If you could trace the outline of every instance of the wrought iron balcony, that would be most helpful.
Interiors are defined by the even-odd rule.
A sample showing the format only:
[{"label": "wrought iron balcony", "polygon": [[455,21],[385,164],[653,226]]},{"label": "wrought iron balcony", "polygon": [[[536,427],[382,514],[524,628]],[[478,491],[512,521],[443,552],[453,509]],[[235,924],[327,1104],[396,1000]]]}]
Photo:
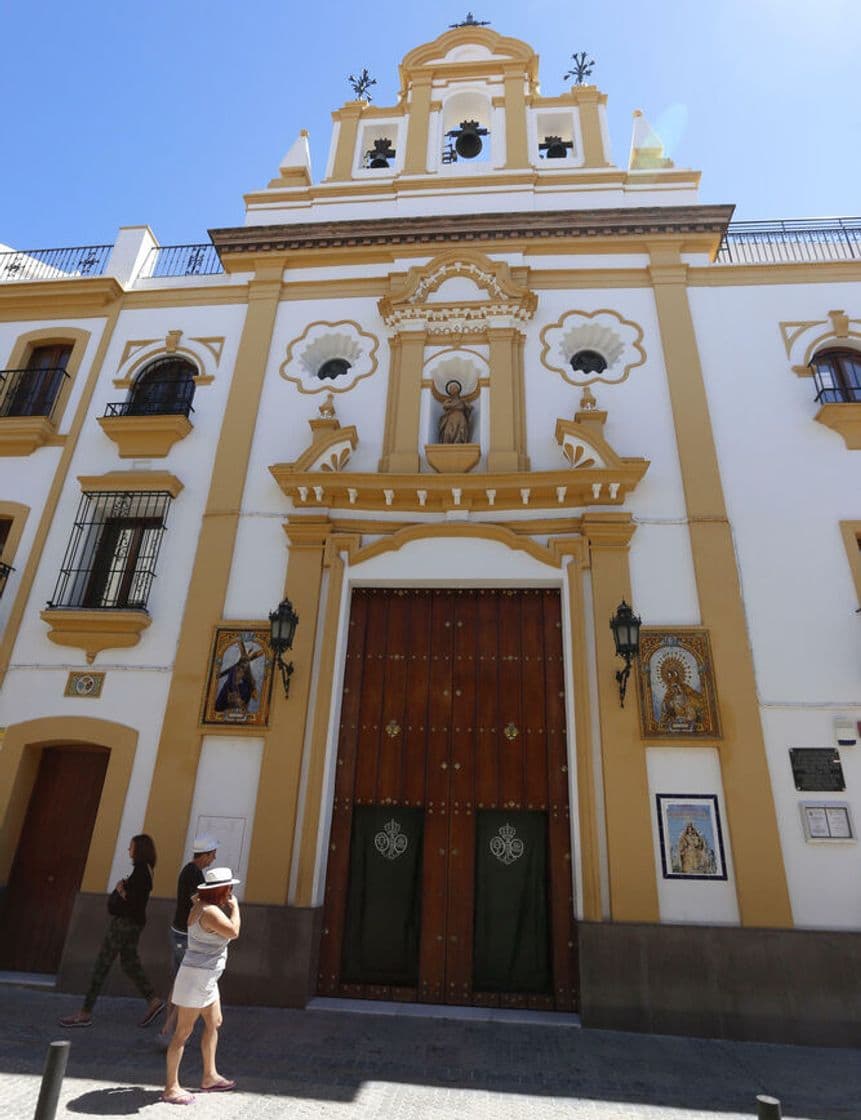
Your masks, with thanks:
[{"label": "wrought iron balcony", "polygon": [[715,263],[723,265],[795,263],[861,260],[861,217],[825,219],[805,219],[757,222],[730,222],[722,242]]},{"label": "wrought iron balcony", "polygon": [[151,249],[140,275],[141,279],[172,277],[189,277],[220,274],[224,271],[215,246],[209,243],[172,246],[162,246]]},{"label": "wrought iron balcony", "polygon": [[10,565],[0,561],[0,597],[2,597],[9,576],[15,569]]},{"label": "wrought iron balcony", "polygon": [[105,418],[122,417],[166,415],[181,415],[188,417],[194,410],[190,401],[186,400],[170,399],[172,400],[131,400],[123,402],[113,402],[106,404]]},{"label": "wrought iron balcony", "polygon": [[64,379],[69,377],[64,367],[55,368],[4,370],[0,371],[0,418],[13,417],[32,417],[41,416],[50,418],[54,411]]},{"label": "wrought iron balcony", "polygon": [[73,279],[100,276],[104,271],[113,245],[96,245],[79,247],[8,251],[0,253],[0,282],[13,282]]}]

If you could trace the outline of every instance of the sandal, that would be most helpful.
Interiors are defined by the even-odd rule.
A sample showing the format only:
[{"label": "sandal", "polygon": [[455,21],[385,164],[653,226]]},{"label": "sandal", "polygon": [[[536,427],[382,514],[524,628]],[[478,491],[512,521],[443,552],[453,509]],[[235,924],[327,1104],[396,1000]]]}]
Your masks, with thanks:
[{"label": "sandal", "polygon": [[160,1000],[157,1004],[151,1007],[147,1012],[143,1019],[139,1020],[138,1027],[143,1028],[148,1027],[165,1009],[166,1005],[165,1002]]},{"label": "sandal", "polygon": [[163,1093],[161,1099],[162,1103],[166,1103],[174,1105],[189,1105],[194,1103],[194,1096],[190,1093],[185,1091],[181,1091],[175,1095],[169,1096]]},{"label": "sandal", "polygon": [[81,1027],[89,1027],[93,1025],[92,1017],[84,1017],[79,1013],[68,1016],[60,1017],[58,1020],[59,1025],[66,1028]]},{"label": "sandal", "polygon": [[200,1093],[227,1092],[234,1090],[237,1084],[236,1080],[230,1080],[224,1079],[211,1086],[201,1086],[197,1091]]}]

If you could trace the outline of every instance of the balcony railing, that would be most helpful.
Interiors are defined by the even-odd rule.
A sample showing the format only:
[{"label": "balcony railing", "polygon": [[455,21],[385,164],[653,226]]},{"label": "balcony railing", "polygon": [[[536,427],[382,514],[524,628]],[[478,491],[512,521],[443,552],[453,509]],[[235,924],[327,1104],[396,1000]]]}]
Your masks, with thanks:
[{"label": "balcony railing", "polygon": [[9,576],[15,569],[10,565],[0,561],[0,597],[2,597]]},{"label": "balcony railing", "polygon": [[861,260],[861,218],[805,219],[779,221],[730,223],[716,258],[716,264],[770,264]]},{"label": "balcony railing", "polygon": [[154,247],[149,254],[140,275],[141,279],[171,277],[188,277],[221,274],[224,270],[214,245],[207,243]]},{"label": "balcony railing", "polygon": [[0,372],[0,417],[23,417],[42,416],[51,418],[64,380],[69,376],[63,367],[56,368],[4,370]]},{"label": "balcony railing", "polygon": [[8,251],[0,253],[0,282],[11,282],[57,280],[99,276],[104,272],[113,245],[96,245],[80,247]]},{"label": "balcony railing", "polygon": [[111,402],[106,405],[105,417],[153,416],[158,415],[183,415],[187,417],[194,411],[191,402],[174,399],[161,401],[140,401],[131,400],[123,402]]}]

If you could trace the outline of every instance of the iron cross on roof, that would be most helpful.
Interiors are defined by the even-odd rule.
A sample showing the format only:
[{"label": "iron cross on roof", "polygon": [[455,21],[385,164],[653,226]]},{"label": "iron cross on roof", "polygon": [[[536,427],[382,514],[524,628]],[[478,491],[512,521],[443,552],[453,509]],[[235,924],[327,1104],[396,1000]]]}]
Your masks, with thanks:
[{"label": "iron cross on roof", "polygon": [[485,26],[489,25],[490,21],[482,21],[476,20],[472,12],[468,11],[464,20],[460,22],[449,25],[450,28],[469,27]]}]

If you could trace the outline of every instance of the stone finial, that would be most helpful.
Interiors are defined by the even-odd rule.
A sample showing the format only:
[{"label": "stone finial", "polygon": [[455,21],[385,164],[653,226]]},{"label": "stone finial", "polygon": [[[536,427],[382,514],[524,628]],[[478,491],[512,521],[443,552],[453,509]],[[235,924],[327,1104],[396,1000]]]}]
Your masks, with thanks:
[{"label": "stone finial", "polygon": [[176,353],[183,332],[179,330],[169,330],[165,337],[165,350],[169,353]]},{"label": "stone finial", "polygon": [[330,391],[319,406],[318,410],[321,418],[326,419],[331,419],[335,418],[336,414],[334,403],[334,396]]},{"label": "stone finial", "polygon": [[849,319],[845,312],[842,310],[832,310],[828,312],[829,317],[831,321],[835,336],[839,338],[846,338],[849,334]]},{"label": "stone finial", "polygon": [[594,411],[597,407],[597,401],[590,388],[586,386],[580,399],[579,405],[580,411]]},{"label": "stone finial", "polygon": [[629,159],[629,170],[645,170],[674,167],[673,161],[665,156],[663,142],[646,119],[642,110],[638,109],[633,112],[633,121],[632,138]]},{"label": "stone finial", "polygon": [[286,186],[305,187],[310,185],[312,181],[311,161],[308,130],[302,129],[280,164],[279,171],[279,178],[271,181],[269,186]]}]

